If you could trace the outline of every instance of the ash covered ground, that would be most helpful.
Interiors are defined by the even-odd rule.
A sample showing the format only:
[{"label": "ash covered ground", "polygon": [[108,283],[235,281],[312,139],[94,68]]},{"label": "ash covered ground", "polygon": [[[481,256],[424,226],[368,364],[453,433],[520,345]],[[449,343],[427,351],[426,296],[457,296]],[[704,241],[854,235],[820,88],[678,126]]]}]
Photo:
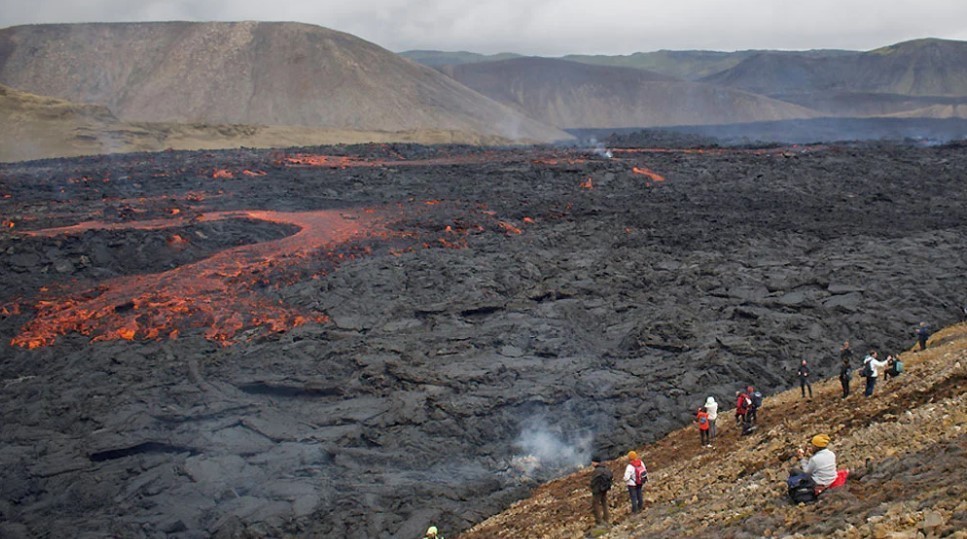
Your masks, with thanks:
[{"label": "ash covered ground", "polygon": [[296,535],[386,537],[417,536],[432,522],[451,534],[502,509],[540,481],[586,463],[592,451],[611,457],[683,425],[708,394],[729,403],[736,388],[751,383],[768,392],[793,385],[798,360],[809,359],[817,376],[835,375],[838,344],[848,337],[858,352],[872,345],[886,352],[909,348],[917,322],[950,323],[967,294],[967,187],[967,147],[865,144],[757,149],[672,150],[614,149],[612,159],[577,149],[362,146],[272,151],[172,152],[0,165],[0,259],[2,444],[0,451],[0,536],[232,537]]}]

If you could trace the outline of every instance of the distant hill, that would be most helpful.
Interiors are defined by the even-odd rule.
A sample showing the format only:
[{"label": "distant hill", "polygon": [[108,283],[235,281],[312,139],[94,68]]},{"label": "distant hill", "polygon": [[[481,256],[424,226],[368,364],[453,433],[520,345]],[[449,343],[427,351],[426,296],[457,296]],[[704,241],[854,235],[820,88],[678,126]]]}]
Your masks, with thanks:
[{"label": "distant hill", "polygon": [[932,39],[924,39],[897,44],[859,54],[812,58],[764,52],[748,58],[728,70],[703,78],[704,82],[745,90],[804,105],[830,114],[851,116],[888,115],[930,108],[936,105],[967,104],[967,42]]},{"label": "distant hill", "polygon": [[462,84],[543,122],[562,128],[606,128],[662,126],[696,124],[706,125],[815,117],[816,113],[803,107],[727,88],[681,80],[670,76],[639,69],[599,66],[546,58],[520,58],[502,61],[449,66],[441,69]]},{"label": "distant hill", "polygon": [[399,55],[418,63],[431,67],[437,68],[442,66],[503,60],[522,57],[522,55],[514,53],[501,53],[490,55],[461,51],[410,50],[398,53]]},{"label": "distant hill", "polygon": [[[599,65],[644,69],[689,80],[698,80],[734,67],[746,59],[759,54],[765,51],[751,50],[730,52],[697,50],[685,51],[660,50],[653,52],[639,52],[629,55],[584,55],[574,54],[561,57],[566,60]],[[811,50],[809,51],[771,51],[772,54],[805,57],[803,58],[832,57],[855,54],[851,51],[835,50]]]},{"label": "distant hill", "polygon": [[425,129],[467,133],[477,137],[498,137],[505,140],[551,141],[569,136],[525,117],[458,84],[434,70],[409,62],[386,50],[348,34],[306,24],[246,22],[228,23],[152,23],[36,25],[0,29],[0,82],[34,94],[105,106],[122,121],[299,126],[337,130],[411,132]]},{"label": "distant hill", "polygon": [[297,126],[263,126],[144,122],[122,122],[104,106],[75,103],[55,98],[33,95],[0,84],[0,162],[138,151],[216,149],[244,147],[283,147],[349,143],[377,142],[456,143],[497,145],[511,142],[500,137],[475,135],[467,132],[425,129],[407,132],[348,131]]}]

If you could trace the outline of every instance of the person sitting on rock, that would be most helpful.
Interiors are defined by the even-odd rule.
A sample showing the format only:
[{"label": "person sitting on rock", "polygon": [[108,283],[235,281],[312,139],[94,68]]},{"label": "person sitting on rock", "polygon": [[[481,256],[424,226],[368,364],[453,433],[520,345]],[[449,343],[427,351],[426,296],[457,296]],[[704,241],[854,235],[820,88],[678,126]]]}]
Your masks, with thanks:
[{"label": "person sitting on rock", "polygon": [[[818,495],[824,491],[845,484],[849,473],[849,469],[837,470],[837,466],[835,453],[827,447],[831,441],[827,434],[816,434],[811,440],[809,445],[806,449],[802,448],[797,449],[797,455],[800,460],[799,468],[793,470],[792,475],[802,474],[809,477],[815,484],[815,494]],[[806,459],[807,451],[812,454]]]}]

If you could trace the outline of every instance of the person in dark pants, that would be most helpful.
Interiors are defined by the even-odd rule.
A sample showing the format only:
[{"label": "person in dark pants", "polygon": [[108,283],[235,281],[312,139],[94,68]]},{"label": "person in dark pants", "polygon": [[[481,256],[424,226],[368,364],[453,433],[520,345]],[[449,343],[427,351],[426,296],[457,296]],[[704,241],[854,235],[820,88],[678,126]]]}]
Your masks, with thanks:
[{"label": "person in dark pants", "polygon": [[647,480],[647,470],[644,464],[635,451],[630,451],[628,455],[629,463],[626,467],[623,479],[628,489],[633,514],[641,511],[643,506],[642,497],[642,489]]},{"label": "person in dark pants", "polygon": [[926,350],[927,346],[927,340],[930,334],[930,332],[926,322],[925,321],[921,321],[918,328],[915,331],[918,341],[920,351]]},{"label": "person in dark pants", "polygon": [[853,352],[847,339],[843,344],[839,353],[841,364],[839,378],[842,387],[844,399],[848,397],[850,392],[850,381],[852,374],[852,370]]},{"label": "person in dark pants", "polygon": [[813,395],[812,393],[811,384],[809,378],[810,373],[808,368],[807,361],[803,359],[796,375],[799,377],[800,386],[802,394],[802,398],[806,398],[806,390],[808,387],[809,397],[811,400]]},{"label": "person in dark pants", "polygon": [[602,463],[600,457],[594,456],[592,460],[593,469],[591,474],[590,483],[590,488],[592,495],[592,510],[596,525],[603,525],[610,526],[610,513],[607,494],[611,487],[613,482],[613,474],[609,468]]},{"label": "person in dark pants", "polygon": [[866,388],[864,394],[867,397],[872,396],[874,392],[879,370],[884,368],[887,366],[887,362],[878,360],[878,352],[874,350],[871,350],[864,360],[864,368],[869,364],[869,375],[866,379]]}]

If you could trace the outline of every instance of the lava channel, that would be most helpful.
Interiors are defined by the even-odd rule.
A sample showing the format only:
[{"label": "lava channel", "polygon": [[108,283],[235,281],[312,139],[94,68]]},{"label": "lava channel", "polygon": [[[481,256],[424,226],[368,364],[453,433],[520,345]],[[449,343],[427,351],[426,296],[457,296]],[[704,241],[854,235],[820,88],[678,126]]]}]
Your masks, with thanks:
[{"label": "lava channel", "polygon": [[[245,218],[294,225],[301,229],[295,234],[278,240],[227,249],[203,260],[161,273],[110,279],[76,296],[43,298],[36,303],[36,317],[25,325],[10,344],[31,349],[53,344],[58,337],[73,332],[91,337],[93,341],[174,338],[185,328],[205,328],[205,338],[228,345],[243,330],[253,328],[279,332],[310,322],[324,322],[329,319],[323,314],[306,314],[258,291],[280,281],[270,276],[279,271],[292,276],[294,266],[306,266],[312,257],[324,252],[336,263],[355,254],[334,254],[332,250],[345,247],[355,240],[386,236],[387,232],[374,211],[323,210],[293,213],[254,210],[235,212],[215,212],[204,215],[206,220]],[[161,228],[158,221],[115,224],[89,222],[67,227],[35,231],[31,234],[49,236],[98,228]]]}]

